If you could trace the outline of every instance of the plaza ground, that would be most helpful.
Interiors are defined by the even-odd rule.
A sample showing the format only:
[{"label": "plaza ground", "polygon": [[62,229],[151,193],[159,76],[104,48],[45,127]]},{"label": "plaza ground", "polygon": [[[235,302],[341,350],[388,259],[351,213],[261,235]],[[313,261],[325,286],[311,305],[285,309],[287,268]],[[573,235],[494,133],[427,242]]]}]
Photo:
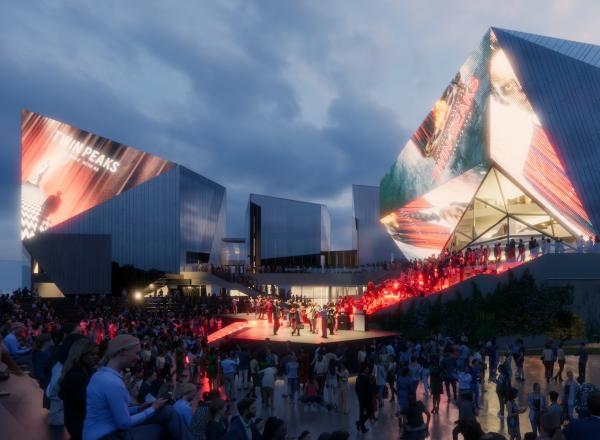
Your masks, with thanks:
[{"label": "plaza ground", "polygon": [[[291,404],[284,396],[284,380],[278,380],[276,384],[274,410],[270,413],[264,413],[258,404],[258,415],[263,418],[272,415],[285,419],[288,424],[288,432],[293,439],[304,430],[312,431],[314,439],[323,431],[346,430],[351,433],[351,438],[370,440],[385,438],[394,439],[399,438],[399,430],[394,405],[386,402],[377,422],[372,425],[367,424],[370,430],[367,434],[358,434],[355,425],[358,414],[358,403],[353,390],[354,378],[351,378],[350,411],[348,415],[344,415],[322,409],[312,410],[298,403]],[[42,393],[33,379],[13,377],[7,381],[0,383],[0,390],[10,391],[12,396],[0,398],[0,437],[4,440],[22,440],[35,439],[43,440],[68,438],[64,431],[51,429],[45,424],[46,412],[42,407]],[[526,398],[534,382],[539,382],[545,395],[553,389],[562,394],[562,385],[553,383],[547,385],[543,377],[544,371],[539,356],[528,356],[525,364],[526,380],[523,384],[517,383],[521,405],[526,405]],[[485,432],[494,431],[506,435],[506,422],[496,416],[499,407],[494,384],[486,384],[487,392],[483,394],[482,408],[478,418]],[[433,440],[451,439],[451,431],[458,416],[456,405],[448,402],[443,394],[439,414],[432,416],[430,433]],[[591,355],[587,374],[589,382],[600,385],[600,355]],[[528,416],[526,412],[520,418],[522,434],[530,430]],[[576,357],[568,356],[565,372],[569,369],[577,371]],[[421,385],[418,390],[418,398],[423,400],[430,409],[431,405],[430,399],[423,399],[423,390]]]}]

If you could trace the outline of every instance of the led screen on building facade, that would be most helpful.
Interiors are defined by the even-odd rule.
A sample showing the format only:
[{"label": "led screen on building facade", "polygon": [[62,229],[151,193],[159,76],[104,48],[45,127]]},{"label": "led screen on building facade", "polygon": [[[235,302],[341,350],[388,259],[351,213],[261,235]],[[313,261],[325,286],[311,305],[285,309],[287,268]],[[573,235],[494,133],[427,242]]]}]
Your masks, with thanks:
[{"label": "led screen on building facade", "polygon": [[489,80],[487,72],[487,61],[489,53],[489,38],[484,38],[479,46],[462,66],[424,121],[401,151],[394,165],[381,182],[380,189],[381,210],[384,215],[388,214],[436,187],[487,161],[483,146],[482,127],[485,121],[484,109],[486,93],[489,88]]},{"label": "led screen on building facade", "polygon": [[30,238],[43,231],[93,207],[173,168],[174,163],[41,115],[28,111],[23,111],[21,130],[22,155],[21,172],[21,239]]},{"label": "led screen on building facade", "polygon": [[[506,193],[502,199],[502,209],[526,226],[528,232],[562,237],[569,243],[581,234],[587,236],[595,234],[590,219],[565,169],[563,158],[544,128],[514,70],[514,61],[510,59],[499,43],[494,32],[490,30],[464,64],[423,122],[401,151],[394,165],[381,181],[380,194],[382,221],[404,255],[410,258],[420,258],[438,253],[447,246],[451,236],[462,217],[474,214],[465,212],[473,198],[482,195],[476,192],[485,174],[494,166],[515,185],[514,193],[532,202],[526,204],[519,200],[509,200]],[[474,230],[467,235],[472,238],[463,242],[465,246],[483,239]],[[551,222],[562,233],[552,234]],[[486,201],[490,207],[499,201]],[[452,222],[445,214],[452,212]]]}]

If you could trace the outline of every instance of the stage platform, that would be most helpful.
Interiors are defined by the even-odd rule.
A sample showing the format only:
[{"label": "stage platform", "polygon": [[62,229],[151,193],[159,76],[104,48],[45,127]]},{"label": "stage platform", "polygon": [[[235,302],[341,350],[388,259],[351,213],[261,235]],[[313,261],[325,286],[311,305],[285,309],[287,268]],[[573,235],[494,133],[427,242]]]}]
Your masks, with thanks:
[{"label": "stage platform", "polygon": [[303,344],[333,344],[343,342],[353,342],[397,336],[399,334],[393,332],[378,330],[370,330],[365,332],[349,330],[338,330],[334,335],[330,335],[326,338],[322,338],[320,334],[311,334],[307,324],[300,332],[300,336],[291,336],[291,328],[284,326],[280,327],[277,335],[273,335],[273,323],[269,324],[267,319],[260,320],[255,318],[253,314],[249,315],[240,314],[226,316],[237,319],[247,319],[247,324],[233,334],[229,335],[230,339],[238,341],[264,341],[267,337],[272,342],[288,342]]}]

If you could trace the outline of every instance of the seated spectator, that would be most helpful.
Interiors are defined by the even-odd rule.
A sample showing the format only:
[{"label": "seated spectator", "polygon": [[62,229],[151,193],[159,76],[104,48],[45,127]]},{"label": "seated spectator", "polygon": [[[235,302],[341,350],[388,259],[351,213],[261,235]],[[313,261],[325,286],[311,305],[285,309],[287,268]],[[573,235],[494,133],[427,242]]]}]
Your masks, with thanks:
[{"label": "seated spectator", "polygon": [[58,394],[62,400],[64,405],[64,414],[65,426],[72,440],[77,440],[82,438],[83,425],[85,417],[86,403],[86,388],[99,360],[97,346],[87,338],[82,338],[74,343],[69,351],[69,355],[62,371],[62,375],[59,381]]},{"label": "seated spectator", "polygon": [[26,326],[20,322],[13,322],[11,325],[11,332],[4,338],[4,342],[7,348],[9,353],[16,363],[26,366],[29,371],[32,371],[31,358],[31,348],[24,346],[22,346],[21,341],[25,338],[27,330]]},{"label": "seated spectator", "polygon": [[565,428],[563,432],[567,440],[593,439],[597,437],[600,430],[600,392],[595,392],[589,393],[588,400],[588,409],[591,416],[572,420]]},{"label": "seated spectator", "polygon": [[167,438],[178,439],[189,438],[189,433],[183,422],[171,406],[165,406],[168,400],[160,398],[152,403],[143,404],[137,407],[129,407],[130,396],[123,380],[123,371],[127,368],[131,368],[137,363],[141,349],[139,340],[131,335],[121,334],[109,342],[106,354],[107,363],[92,376],[86,392],[87,402],[83,433],[83,439],[88,440],[115,440],[124,438],[145,440]]}]

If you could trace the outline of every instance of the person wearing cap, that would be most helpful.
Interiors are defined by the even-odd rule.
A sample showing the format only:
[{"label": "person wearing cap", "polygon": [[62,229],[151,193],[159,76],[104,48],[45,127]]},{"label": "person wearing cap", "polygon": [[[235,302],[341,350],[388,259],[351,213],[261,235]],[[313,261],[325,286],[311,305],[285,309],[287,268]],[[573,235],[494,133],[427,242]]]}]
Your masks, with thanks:
[{"label": "person wearing cap", "polygon": [[133,408],[129,406],[130,396],[123,379],[123,373],[126,368],[131,368],[137,363],[141,349],[139,340],[134,336],[122,334],[110,341],[105,356],[107,361],[105,365],[92,376],[86,390],[86,416],[83,429],[83,440],[113,440],[120,439],[125,436],[129,439],[142,439],[146,440],[167,438],[178,439],[189,439],[189,432],[183,421],[171,406],[165,406],[167,399],[160,398],[151,403],[146,403]]}]

